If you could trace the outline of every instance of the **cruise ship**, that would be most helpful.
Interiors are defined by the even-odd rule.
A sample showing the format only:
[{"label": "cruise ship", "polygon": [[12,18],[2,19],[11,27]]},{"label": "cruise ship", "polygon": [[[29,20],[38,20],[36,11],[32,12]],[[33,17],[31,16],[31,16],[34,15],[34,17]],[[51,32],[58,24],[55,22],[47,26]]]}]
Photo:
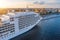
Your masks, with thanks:
[{"label": "cruise ship", "polygon": [[8,12],[8,13],[4,15],[0,15],[0,40],[8,40],[22,34],[30,30],[36,25],[37,25],[42,18],[38,13],[32,12]]}]

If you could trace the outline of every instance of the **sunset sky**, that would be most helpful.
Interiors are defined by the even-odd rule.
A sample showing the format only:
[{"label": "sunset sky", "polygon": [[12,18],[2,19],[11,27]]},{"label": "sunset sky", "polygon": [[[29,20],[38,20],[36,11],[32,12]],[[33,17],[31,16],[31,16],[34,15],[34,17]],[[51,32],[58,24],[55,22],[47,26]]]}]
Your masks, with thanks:
[{"label": "sunset sky", "polygon": [[[59,7],[60,5],[60,0],[0,0],[0,8],[20,8],[18,7],[22,8],[26,8],[26,5],[30,5],[28,6],[33,8],[34,6],[38,8],[41,7]],[[37,4],[38,6],[39,7],[36,6]],[[39,4],[42,3],[44,4]]]}]

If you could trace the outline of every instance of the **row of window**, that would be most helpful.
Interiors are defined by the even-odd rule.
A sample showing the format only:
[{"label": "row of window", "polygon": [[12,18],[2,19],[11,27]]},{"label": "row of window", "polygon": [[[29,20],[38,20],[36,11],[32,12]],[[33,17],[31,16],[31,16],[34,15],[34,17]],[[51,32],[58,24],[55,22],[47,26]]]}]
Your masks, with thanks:
[{"label": "row of window", "polygon": [[20,17],[19,17],[18,21],[19,19],[18,23],[19,21],[18,25],[19,23],[19,29],[21,29],[29,26],[33,24],[34,22],[35,24],[34,17],[33,15],[28,15]]},{"label": "row of window", "polygon": [[[0,28],[0,37],[4,36],[6,34],[7,36],[10,32],[11,33],[15,32],[15,29],[14,24],[10,24],[8,23],[4,25]],[[9,25],[9,26],[8,27],[8,25]]]},{"label": "row of window", "polygon": [[14,20],[13,16],[11,19],[10,17],[10,21],[14,21]]}]

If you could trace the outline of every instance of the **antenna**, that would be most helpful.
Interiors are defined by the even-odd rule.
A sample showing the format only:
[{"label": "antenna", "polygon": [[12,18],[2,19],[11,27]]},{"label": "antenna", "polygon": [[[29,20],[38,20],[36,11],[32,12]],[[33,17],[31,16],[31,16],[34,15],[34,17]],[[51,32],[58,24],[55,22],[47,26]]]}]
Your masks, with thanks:
[{"label": "antenna", "polygon": [[26,7],[26,9],[27,7],[26,12],[30,11],[28,9],[29,7],[27,3]]},{"label": "antenna", "polygon": [[27,10],[29,7],[27,3],[27,5]]}]

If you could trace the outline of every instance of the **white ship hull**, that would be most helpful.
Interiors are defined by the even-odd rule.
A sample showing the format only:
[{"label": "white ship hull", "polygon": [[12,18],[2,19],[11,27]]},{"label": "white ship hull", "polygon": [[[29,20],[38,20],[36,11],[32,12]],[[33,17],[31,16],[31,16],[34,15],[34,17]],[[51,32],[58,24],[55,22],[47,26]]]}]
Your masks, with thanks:
[{"label": "white ship hull", "polygon": [[[14,23],[14,27],[15,29],[14,29],[16,31],[12,32],[11,34],[9,30],[8,32],[0,34],[0,35],[3,35],[3,36],[0,36],[0,40],[8,40],[22,34],[30,30],[31,29],[40,22],[39,21],[42,19],[38,14],[33,13],[33,12],[29,13],[27,15],[26,14],[25,15],[23,14],[23,16],[26,16],[31,14],[32,16],[34,16],[29,23],[32,22],[32,24],[28,26],[26,26],[26,25],[28,25],[27,23],[29,22],[26,23],[26,25],[24,25],[25,23],[24,22],[22,23],[23,24],[22,26],[23,28],[22,29],[19,29],[19,26],[18,26],[19,24],[18,24],[19,22],[18,22],[19,20],[18,21],[16,17],[14,18],[16,20],[10,23],[10,24],[13,24]],[[23,18],[24,20],[23,21],[27,20],[28,22],[29,20]],[[34,18],[37,17],[36,19],[32,20]],[[20,22],[23,22],[20,20]],[[26,27],[23,27],[23,26],[26,26]],[[33,14],[35,14],[35,16]],[[36,20],[35,22],[34,20]],[[31,13],[32,13],[32,14]],[[27,17],[28,18],[28,17]],[[30,17],[31,18],[31,17]],[[37,18],[38,18],[38,19]],[[37,20],[36,19],[37,19]],[[34,23],[33,23],[34,22]],[[24,24],[23,23],[24,23]],[[20,26],[21,26],[21,25]],[[7,34],[8,33],[8,34]]]}]

